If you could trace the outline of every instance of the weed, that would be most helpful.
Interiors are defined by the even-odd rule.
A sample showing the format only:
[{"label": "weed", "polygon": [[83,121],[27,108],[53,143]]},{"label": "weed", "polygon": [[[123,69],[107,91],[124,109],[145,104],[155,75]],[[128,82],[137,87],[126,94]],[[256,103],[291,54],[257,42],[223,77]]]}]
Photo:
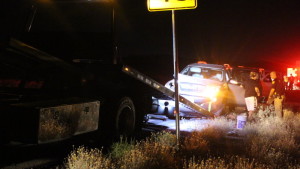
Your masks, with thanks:
[{"label": "weed", "polygon": [[91,169],[108,169],[108,168],[112,169],[116,168],[115,166],[110,159],[104,156],[101,150],[97,149],[92,149],[90,150],[82,146],[80,146],[80,147],[71,152],[71,153],[68,157],[65,164],[65,168],[70,169],[84,169],[82,168]]},{"label": "weed", "polygon": [[176,148],[176,136],[168,132],[155,133],[145,140],[139,141],[128,141],[122,137],[120,143],[114,143],[111,148],[111,152],[105,157],[100,150],[96,149],[89,150],[83,147],[80,147],[71,153],[67,159],[65,166],[70,169],[83,168],[91,168],[146,169],[154,169],[158,168],[165,169],[173,168],[196,169],[213,169],[217,168],[224,169],[265,169],[282,168],[295,169],[299,168],[300,146],[300,115],[285,109],[285,116],[282,118],[275,117],[273,112],[272,107],[266,107],[258,111],[256,118],[254,122],[248,122],[243,130],[238,130],[239,135],[244,137],[235,141],[227,138],[227,133],[235,128],[235,121],[224,118],[217,118],[211,121],[207,127],[199,131],[194,131],[188,136],[182,139],[181,144],[179,149]]},{"label": "weed", "polygon": [[121,137],[120,140],[120,142],[113,143],[112,147],[111,156],[114,158],[120,158],[126,153],[131,150],[135,148],[134,146],[134,142],[132,140],[129,144],[126,138],[125,137],[125,141],[123,137]]}]

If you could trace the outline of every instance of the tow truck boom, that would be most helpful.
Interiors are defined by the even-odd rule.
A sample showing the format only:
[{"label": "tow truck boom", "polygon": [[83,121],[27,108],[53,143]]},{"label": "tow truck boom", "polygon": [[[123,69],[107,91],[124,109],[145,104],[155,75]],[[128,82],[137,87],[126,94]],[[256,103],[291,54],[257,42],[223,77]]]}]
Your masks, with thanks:
[{"label": "tow truck boom", "polygon": [[[161,84],[157,82],[151,78],[133,69],[128,66],[123,66],[123,72],[127,73],[129,75],[143,82],[149,86],[160,92],[166,96],[174,100],[175,92],[167,88]],[[194,111],[206,116],[210,117],[214,117],[214,114],[208,111],[197,104],[194,103],[190,101],[184,97],[180,95],[179,96],[179,102],[180,102],[182,106],[184,106],[188,108],[192,111]]]}]

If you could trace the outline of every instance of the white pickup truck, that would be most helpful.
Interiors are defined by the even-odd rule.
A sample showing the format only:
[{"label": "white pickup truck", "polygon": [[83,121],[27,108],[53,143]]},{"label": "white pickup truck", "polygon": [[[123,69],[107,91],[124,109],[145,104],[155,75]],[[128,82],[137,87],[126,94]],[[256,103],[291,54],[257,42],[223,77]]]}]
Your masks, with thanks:
[{"label": "white pickup truck", "polygon": [[[271,86],[270,72],[262,68],[248,67],[243,66],[231,67],[227,64],[222,65],[214,64],[208,64],[201,62],[187,65],[179,74],[178,79],[179,94],[184,97],[193,102],[217,116],[228,113],[229,110],[238,107],[245,107],[244,93],[245,93],[244,89],[241,85],[245,78],[249,78],[250,71],[258,72],[262,87],[262,96],[260,101],[265,101],[264,97],[268,96]],[[159,107],[157,110],[157,114],[165,114],[171,118],[175,116],[173,115],[174,107],[174,100],[158,100]],[[188,117],[201,116],[201,114],[192,112],[183,106],[180,106],[180,110],[181,116]],[[174,91],[174,78],[164,85],[168,88]],[[279,72],[279,78],[283,77],[280,72]]]}]

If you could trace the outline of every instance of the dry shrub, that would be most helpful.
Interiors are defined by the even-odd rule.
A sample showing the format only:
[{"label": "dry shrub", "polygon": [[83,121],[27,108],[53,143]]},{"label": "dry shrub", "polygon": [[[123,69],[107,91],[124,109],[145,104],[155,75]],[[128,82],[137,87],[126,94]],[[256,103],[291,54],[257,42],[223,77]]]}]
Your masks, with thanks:
[{"label": "dry shrub", "polygon": [[120,169],[140,169],[149,168],[151,164],[151,159],[146,155],[139,149],[133,149],[128,151],[119,159],[118,159],[117,163]]},{"label": "dry shrub", "polygon": [[269,117],[263,118],[259,120],[254,123],[249,123],[247,124],[242,132],[247,135],[253,135],[257,134],[267,138],[271,139],[283,136],[289,135],[290,133],[290,127],[284,122],[282,118],[274,117],[275,116],[271,116]]},{"label": "dry shrub", "polygon": [[[236,146],[236,142],[226,139],[227,133],[235,128],[235,121],[224,119],[226,118],[216,118],[209,123],[208,127],[201,130],[192,132],[190,136],[183,138],[179,151],[176,146],[176,136],[168,132],[155,133],[145,140],[138,142],[132,142],[128,143],[127,140],[116,143],[112,146],[112,151],[109,157],[104,157],[99,149],[89,150],[82,147],[71,153],[67,160],[66,168],[100,168],[141,169],[154,169],[159,168],[163,169],[174,168],[197,169],[249,169],[282,168],[296,169],[300,168],[299,161],[300,115],[288,112],[284,118],[278,118],[274,116],[271,109],[260,110],[258,114],[255,122],[247,123],[243,130],[238,130],[239,136],[245,136],[240,147]],[[232,156],[229,149],[241,148],[242,155],[238,156]]]},{"label": "dry shrub", "polygon": [[298,143],[299,145],[300,143],[300,115],[299,113],[295,113],[290,110],[286,109],[288,110],[284,110],[284,120],[289,123],[286,124],[290,126],[289,127],[293,130],[295,139]]},{"label": "dry shrub", "polygon": [[168,132],[158,133],[154,134],[149,138],[134,145],[134,148],[124,153],[124,155],[119,159],[114,159],[118,162],[119,168],[124,169],[139,169],[170,168],[174,168],[176,164],[175,156],[176,152],[175,146],[176,140],[176,136]]},{"label": "dry shrub", "polygon": [[190,159],[187,163],[186,160],[184,164],[184,169],[264,169],[269,168],[268,166],[261,164],[258,163],[253,160],[252,161],[246,158],[242,158],[237,156],[232,156],[234,157],[229,157],[223,158],[217,157],[219,158],[214,157],[207,159],[198,161],[198,163],[194,158]]},{"label": "dry shrub", "polygon": [[110,159],[104,156],[101,150],[97,149],[92,149],[90,150],[82,146],[80,146],[80,147],[71,152],[71,153],[67,158],[67,160],[65,164],[65,168],[70,169],[81,169],[85,168],[92,169],[112,169],[116,168],[115,166]]},{"label": "dry shrub", "polygon": [[212,127],[218,130],[224,134],[224,136],[226,132],[230,131],[235,127],[236,121],[232,120],[226,118],[221,116],[222,117],[215,118],[212,120],[210,122],[208,126],[208,127]]},{"label": "dry shrub", "polygon": [[259,104],[258,108],[258,112],[256,114],[257,118],[263,119],[264,118],[273,116],[274,117],[275,115],[275,111],[274,113],[275,108],[273,104],[269,105],[265,105]]},{"label": "dry shrub", "polygon": [[296,116],[294,112],[288,109],[284,109],[283,112],[283,116],[285,120],[291,120]]},{"label": "dry shrub", "polygon": [[80,147],[72,152],[67,158],[65,165],[65,168],[72,169],[80,169],[85,168],[94,169],[98,168],[109,169],[117,168],[124,169],[138,169],[171,168],[176,168],[177,163],[175,158],[176,154],[176,136],[168,132],[162,132],[160,133],[152,134],[152,136],[143,141],[137,142],[133,142],[127,143],[127,140],[121,140],[121,142],[113,144],[111,153],[109,157],[105,157],[100,150],[96,149],[92,149],[90,150],[84,147]]},{"label": "dry shrub", "polygon": [[[283,118],[276,117],[272,115],[270,116],[259,115],[260,118],[254,123],[249,123],[242,132],[246,135],[247,153],[250,157],[256,159],[265,164],[269,165],[273,168],[278,168],[285,167],[292,163],[295,159],[299,158],[299,147],[300,149],[299,141],[297,144],[297,138],[299,138],[299,117],[289,112],[289,115]],[[258,113],[264,114],[268,114],[262,111]]]},{"label": "dry shrub", "polygon": [[149,139],[148,137],[148,142],[155,142],[165,146],[174,146],[176,143],[176,137],[175,135],[171,133],[166,131],[161,131],[163,132],[156,133],[152,133],[151,137]]},{"label": "dry shrub", "polygon": [[42,121],[39,128],[39,139],[42,141],[46,141],[56,139],[64,138],[71,135],[71,131],[69,125],[65,123],[60,123],[58,120],[50,118],[49,119]]},{"label": "dry shrub", "polygon": [[203,119],[199,121],[200,120],[185,119],[184,116],[181,120],[180,118],[180,129],[183,130],[201,130],[209,126],[208,125],[208,123],[211,121],[208,119],[205,120]]},{"label": "dry shrub", "polygon": [[110,154],[111,154],[112,158],[118,159],[119,158],[123,157],[123,155],[129,151],[130,151],[135,148],[134,145],[134,141],[130,141],[130,143],[128,143],[127,139],[122,137],[120,138],[120,142],[113,143],[111,147],[112,150]]},{"label": "dry shrub", "polygon": [[251,157],[251,158],[256,159],[265,164],[268,164],[274,167],[275,167],[281,164],[286,164],[288,163],[288,159],[284,153],[279,149],[275,149],[270,141],[270,140],[258,136],[251,138],[251,142],[248,145],[248,149],[246,153]]},{"label": "dry shrub", "polygon": [[206,128],[201,131],[197,134],[197,137],[201,137],[202,138],[206,141],[207,141],[210,147],[212,147],[216,146],[223,143],[221,142],[224,140],[225,134],[223,131],[218,129],[218,128],[213,127],[209,127],[207,128]]},{"label": "dry shrub", "polygon": [[208,127],[198,132],[197,136],[203,138],[207,143],[209,147],[209,150],[210,152],[216,154],[214,155],[219,155],[220,153],[224,153],[224,151],[227,151],[229,146],[231,147],[233,147],[229,145],[225,145],[227,144],[225,137],[226,137],[228,132],[233,130],[234,125],[235,127],[235,122],[222,117],[220,118],[216,118],[212,120]]},{"label": "dry shrub", "polygon": [[185,155],[185,157],[199,156],[203,156],[209,152],[208,141],[207,141],[203,138],[202,133],[198,131],[193,131],[189,137],[185,137],[183,140],[181,148],[182,148],[181,153]]},{"label": "dry shrub", "polygon": [[174,165],[176,161],[175,158],[175,148],[173,147],[163,146],[157,143],[149,142],[145,142],[137,145],[136,148],[124,154],[124,155],[120,160],[119,164],[121,169],[145,169],[164,168],[174,168]]},{"label": "dry shrub", "polygon": [[231,141],[226,138],[229,131],[233,131],[235,127],[236,121],[231,120],[224,117],[219,117],[212,120],[208,123],[207,127],[199,131],[193,131],[188,137],[184,138],[182,146],[182,152],[185,157],[194,157],[198,158],[199,156],[206,157],[208,154],[216,156],[223,155],[227,153],[239,153],[241,152],[240,148],[241,144],[236,144],[236,142]]},{"label": "dry shrub", "polygon": [[255,160],[251,160],[247,158],[244,158],[236,156],[237,157],[232,157],[230,161],[230,164],[228,165],[232,166],[229,168],[238,169],[265,169],[270,168],[269,166],[262,164],[259,163],[254,161]]},{"label": "dry shrub", "polygon": [[224,132],[227,130],[219,126],[224,126],[227,121],[222,120],[220,121],[223,122],[218,125],[214,125],[215,123],[209,127],[206,128],[200,131],[193,131],[189,136],[184,138],[182,142],[181,148],[181,154],[186,158],[194,157],[196,158],[207,157],[208,154],[213,154],[217,155],[225,149],[226,149],[224,140],[226,133]]},{"label": "dry shrub", "polygon": [[211,158],[204,160],[202,160],[198,162],[193,158],[188,161],[185,161],[184,165],[184,169],[217,169],[215,168],[222,169],[229,169],[225,162],[225,160],[220,158]]}]

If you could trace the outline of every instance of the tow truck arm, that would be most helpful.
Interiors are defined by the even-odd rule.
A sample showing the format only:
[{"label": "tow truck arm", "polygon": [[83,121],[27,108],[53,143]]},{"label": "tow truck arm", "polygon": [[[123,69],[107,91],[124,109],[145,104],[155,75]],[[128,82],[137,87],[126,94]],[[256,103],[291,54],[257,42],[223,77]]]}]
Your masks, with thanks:
[{"label": "tow truck arm", "polygon": [[[145,75],[130,67],[125,65],[124,67],[123,65],[122,71],[127,74],[134,78],[139,80],[151,87],[155,89],[157,91],[161,93],[171,99],[174,99],[175,93],[175,92],[167,88],[161,84],[157,82],[151,78]],[[184,97],[180,95],[179,96],[179,103],[192,111],[203,114],[204,116],[213,117],[214,117],[214,114],[203,108],[197,104],[190,101]]]}]

